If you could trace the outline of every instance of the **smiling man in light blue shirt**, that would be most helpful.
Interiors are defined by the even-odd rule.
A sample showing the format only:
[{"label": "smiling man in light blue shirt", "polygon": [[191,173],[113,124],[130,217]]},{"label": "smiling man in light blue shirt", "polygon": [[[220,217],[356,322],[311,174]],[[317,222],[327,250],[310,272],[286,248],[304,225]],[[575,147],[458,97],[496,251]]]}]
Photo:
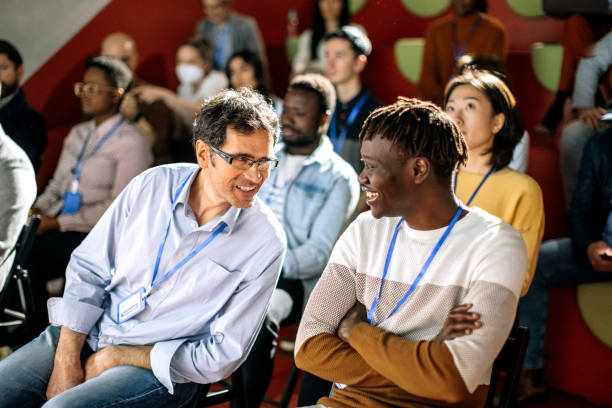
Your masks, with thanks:
[{"label": "smiling man in light blue shirt", "polygon": [[205,103],[195,122],[195,148],[198,165],[179,164],[154,168],[133,179],[74,253],[69,264],[64,297],[49,300],[49,317],[52,325],[36,339],[0,363],[0,407],[39,406],[49,399],[44,407],[151,406],[178,407],[193,398],[197,383],[211,383],[228,376],[243,362],[261,325],[282,264],[286,245],[282,228],[268,207],[256,198],[257,192],[277,162],[273,154],[273,146],[277,139],[278,123],[274,112],[261,97],[248,90],[223,92]]}]

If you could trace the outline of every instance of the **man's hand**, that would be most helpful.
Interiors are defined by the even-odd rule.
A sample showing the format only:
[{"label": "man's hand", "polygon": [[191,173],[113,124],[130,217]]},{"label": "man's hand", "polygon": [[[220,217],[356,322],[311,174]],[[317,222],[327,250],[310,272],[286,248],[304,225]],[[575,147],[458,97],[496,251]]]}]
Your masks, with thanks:
[{"label": "man's hand", "polygon": [[592,266],[595,271],[604,272],[612,272],[612,260],[604,260],[602,257],[603,255],[612,256],[612,248],[603,241],[597,241],[590,244],[587,248],[587,254],[590,262]]},{"label": "man's hand", "polygon": [[474,304],[462,304],[452,308],[444,323],[443,327],[433,341],[439,341],[448,340],[471,334],[473,330],[480,328],[482,324],[479,313],[469,312],[473,305]]},{"label": "man's hand", "polygon": [[85,363],[85,381],[96,377],[100,375],[105,371],[114,367],[124,365],[129,365],[144,368],[151,370],[150,353],[153,346],[139,346],[111,345],[99,350],[88,358]]},{"label": "man's hand", "polygon": [[337,334],[343,341],[347,341],[354,326],[360,323],[365,321],[367,314],[365,307],[361,303],[357,302],[346,314],[338,327]]},{"label": "man's hand", "polygon": [[39,215],[41,220],[39,227],[37,231],[37,235],[41,235],[45,233],[50,231],[59,230],[59,223],[56,217],[50,217],[44,214],[40,213]]},{"label": "man's hand", "polygon": [[584,123],[590,127],[590,128],[595,130],[607,126],[603,123],[599,122],[599,118],[606,113],[606,110],[600,107],[586,107],[582,108],[578,108],[578,120]]},{"label": "man's hand", "polygon": [[80,360],[72,363],[65,363],[61,364],[55,363],[52,373],[47,386],[46,395],[47,399],[49,399],[84,382],[84,372]]},{"label": "man's hand", "polygon": [[85,381],[87,381],[100,375],[105,371],[111,368],[121,365],[121,346],[115,346],[111,345],[103,348],[93,354],[86,360],[84,365]]},{"label": "man's hand", "polygon": [[133,91],[129,91],[123,98],[120,106],[120,110],[124,117],[133,122],[138,116],[139,112],[138,99]]},{"label": "man's hand", "polygon": [[81,364],[80,355],[86,336],[81,333],[75,332],[66,327],[62,327],[55,354],[53,370],[49,380],[46,392],[47,399],[50,399],[59,394],[80,384],[84,381],[84,372]]}]

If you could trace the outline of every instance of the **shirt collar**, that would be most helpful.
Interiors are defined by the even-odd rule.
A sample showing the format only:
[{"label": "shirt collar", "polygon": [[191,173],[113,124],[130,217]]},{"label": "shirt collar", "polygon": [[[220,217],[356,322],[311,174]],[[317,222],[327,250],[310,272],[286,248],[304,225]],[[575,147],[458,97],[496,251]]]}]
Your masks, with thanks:
[{"label": "shirt collar", "polygon": [[[321,143],[317,147],[304,161],[303,166],[306,166],[315,163],[319,163],[321,164],[329,160],[329,156],[333,151],[333,146],[328,136],[324,135],[321,140]],[[283,155],[284,156],[289,154],[286,149],[286,145],[280,143],[278,153],[279,157],[279,161],[283,159]]]},{"label": "shirt collar", "polygon": [[[197,227],[205,231],[213,231],[224,221],[227,225],[226,231],[229,235],[233,230],[241,213],[241,209],[233,206],[231,206],[223,215],[216,217],[204,225],[199,227]],[[192,185],[195,180],[197,175],[202,169],[198,168],[190,174],[190,178],[185,187],[177,199],[176,206],[178,210],[179,204],[183,206],[182,210],[184,215],[188,217],[195,217],[191,208],[187,202]],[[180,179],[178,183],[182,183],[184,179]],[[173,198],[177,191],[173,191]]]},{"label": "shirt collar", "polygon": [[104,134],[110,130],[113,126],[117,124],[121,117],[121,113],[118,113],[114,115],[105,120],[96,127],[94,119],[90,121],[91,125],[94,129],[94,131],[98,134]]},{"label": "shirt collar", "polygon": [[16,91],[9,95],[1,99],[0,100],[0,109],[4,108],[7,105],[12,101],[19,92],[22,89],[19,87],[17,87]]},{"label": "shirt collar", "polygon": [[344,103],[339,100],[337,100],[337,108],[339,108],[339,110],[346,111],[350,110],[357,102],[367,90],[365,86],[362,85],[362,86],[358,94],[350,100],[345,103]]}]

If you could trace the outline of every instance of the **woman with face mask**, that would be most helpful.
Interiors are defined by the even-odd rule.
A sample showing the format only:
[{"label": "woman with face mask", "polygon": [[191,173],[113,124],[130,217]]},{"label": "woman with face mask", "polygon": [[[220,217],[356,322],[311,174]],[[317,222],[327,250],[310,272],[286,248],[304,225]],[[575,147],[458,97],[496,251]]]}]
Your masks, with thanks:
[{"label": "woman with face mask", "polygon": [[212,49],[209,43],[206,39],[197,39],[183,42],[177,49],[176,60],[176,74],[180,84],[177,91],[178,95],[193,102],[199,102],[203,99],[210,97],[214,95],[228,86],[228,82],[224,73],[220,71],[212,70]]},{"label": "woman with face mask", "polygon": [[212,70],[212,49],[208,41],[203,39],[188,40],[179,45],[176,56],[176,74],[180,84],[176,93],[162,87],[151,85],[144,85],[134,89],[133,93],[142,101],[150,103],[160,100],[183,118],[186,123],[191,123],[194,119],[195,115],[200,109],[203,100],[214,95],[228,86],[227,78],[222,72]]},{"label": "woman with face mask", "polygon": [[512,158],[513,151],[522,134],[515,129],[520,125],[514,97],[503,81],[489,72],[468,70],[448,83],[444,97],[444,106],[447,113],[459,127],[468,145],[469,154],[467,163],[458,169],[454,177],[455,194],[465,205],[478,207],[502,219],[520,232],[526,246],[528,258],[528,269],[521,295],[526,294],[534,274],[539,247],[544,231],[544,214],[542,193],[536,181],[529,176],[511,169],[508,165]]}]

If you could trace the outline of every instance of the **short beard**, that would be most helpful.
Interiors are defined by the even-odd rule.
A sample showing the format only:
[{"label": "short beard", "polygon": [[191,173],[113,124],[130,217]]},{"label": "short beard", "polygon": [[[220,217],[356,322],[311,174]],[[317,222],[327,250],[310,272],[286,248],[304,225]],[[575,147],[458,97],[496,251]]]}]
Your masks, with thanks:
[{"label": "short beard", "polygon": [[2,83],[0,95],[0,98],[4,98],[16,92],[19,86],[17,81],[11,85],[7,85],[4,83]]}]

